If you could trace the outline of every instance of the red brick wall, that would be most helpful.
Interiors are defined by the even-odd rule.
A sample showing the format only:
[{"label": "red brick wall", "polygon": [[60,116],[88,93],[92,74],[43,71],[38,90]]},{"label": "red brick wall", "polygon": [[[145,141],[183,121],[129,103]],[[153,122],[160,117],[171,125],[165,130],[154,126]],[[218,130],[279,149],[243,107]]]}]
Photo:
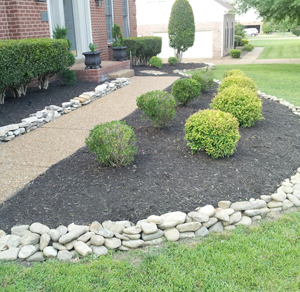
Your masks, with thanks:
[{"label": "red brick wall", "polygon": [[8,29],[7,21],[6,10],[4,0],[0,0],[0,40],[3,39],[8,39],[9,34]]}]

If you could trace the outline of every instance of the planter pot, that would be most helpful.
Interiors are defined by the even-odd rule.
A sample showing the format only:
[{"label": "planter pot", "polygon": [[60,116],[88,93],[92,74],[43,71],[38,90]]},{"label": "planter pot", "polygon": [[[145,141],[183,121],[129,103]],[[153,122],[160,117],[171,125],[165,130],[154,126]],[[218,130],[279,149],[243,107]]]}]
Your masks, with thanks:
[{"label": "planter pot", "polygon": [[127,60],[127,56],[126,51],[127,46],[122,46],[124,47],[112,47],[113,51],[113,60],[116,61],[122,61]]},{"label": "planter pot", "polygon": [[101,60],[100,55],[101,51],[96,51],[94,52],[86,52],[82,53],[85,57],[85,65],[86,65],[85,69],[89,69],[89,68],[93,69],[97,69],[98,67],[102,68],[101,64]]}]

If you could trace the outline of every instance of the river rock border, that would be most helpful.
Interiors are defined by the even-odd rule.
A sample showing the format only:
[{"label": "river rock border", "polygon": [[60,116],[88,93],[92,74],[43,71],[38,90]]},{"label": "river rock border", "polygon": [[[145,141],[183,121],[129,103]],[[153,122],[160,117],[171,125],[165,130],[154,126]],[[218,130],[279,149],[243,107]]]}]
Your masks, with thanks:
[{"label": "river rock border", "polygon": [[69,113],[79,108],[120,88],[129,84],[130,84],[129,78],[118,78],[109,82],[106,82],[96,87],[94,91],[89,92],[85,92],[67,102],[63,102],[61,106],[51,105],[46,107],[42,110],[32,114],[30,114],[29,118],[22,119],[21,123],[17,124],[12,124],[0,127],[0,142],[6,142],[10,141],[19,136],[34,130],[40,127],[46,123],[50,122],[64,114]]},{"label": "river rock border", "polygon": [[[259,200],[252,198],[248,201],[235,202],[225,201],[220,201],[217,209],[211,205],[199,207],[187,214],[180,211],[167,213],[160,216],[152,215],[145,219],[139,221],[135,224],[129,221],[106,221],[102,223],[95,221],[89,225],[77,225],[72,222],[68,227],[61,225],[55,229],[51,229],[47,226],[37,222],[30,225],[15,226],[11,228],[11,234],[7,234],[0,229],[0,260],[25,260],[29,262],[42,261],[46,259],[55,258],[62,260],[71,260],[79,255],[84,256],[92,254],[96,257],[107,254],[109,249],[126,251],[145,246],[160,245],[164,240],[173,241],[189,238],[204,237],[213,232],[221,232],[225,230],[233,230],[239,225],[250,225],[264,217],[271,217],[275,214],[289,209],[293,207],[300,207],[300,166],[296,174],[289,179],[285,179],[275,193],[271,195],[261,195]],[[300,108],[285,101],[258,91],[259,96],[278,102],[288,107],[295,114],[300,115]],[[213,81],[220,83],[219,79]]]}]

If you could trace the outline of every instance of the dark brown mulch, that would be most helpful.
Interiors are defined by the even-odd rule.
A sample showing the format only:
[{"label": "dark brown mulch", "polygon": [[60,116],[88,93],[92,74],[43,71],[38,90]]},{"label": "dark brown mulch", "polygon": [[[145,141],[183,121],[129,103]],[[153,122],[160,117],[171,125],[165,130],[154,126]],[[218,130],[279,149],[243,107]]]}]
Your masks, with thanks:
[{"label": "dark brown mulch", "polygon": [[282,180],[293,175],[300,164],[299,145],[300,135],[299,118],[294,115],[285,107],[271,101],[263,100],[263,112],[264,120],[260,121],[252,128],[240,129],[241,138],[234,156],[214,160],[202,152],[192,155],[186,144],[183,130],[186,119],[197,110],[207,108],[216,91],[216,88],[201,95],[199,99],[184,107],[177,107],[177,116],[168,127],[160,130],[154,129],[147,120],[141,120],[141,111],[137,110],[125,118],[127,124],[133,127],[137,136],[138,153],[132,165],[120,168],[108,168],[100,166],[91,152],[85,146],[68,158],[51,167],[48,171],[40,176],[0,207],[0,229],[7,230],[16,224],[29,224],[37,221],[52,227],[73,222],[80,224],[88,224],[95,220],[101,222],[105,220],[130,220],[134,222],[153,214],[159,215],[171,211],[178,210],[188,212],[206,204],[217,206],[218,201],[223,200],[239,201],[258,197],[263,194],[272,194]]}]

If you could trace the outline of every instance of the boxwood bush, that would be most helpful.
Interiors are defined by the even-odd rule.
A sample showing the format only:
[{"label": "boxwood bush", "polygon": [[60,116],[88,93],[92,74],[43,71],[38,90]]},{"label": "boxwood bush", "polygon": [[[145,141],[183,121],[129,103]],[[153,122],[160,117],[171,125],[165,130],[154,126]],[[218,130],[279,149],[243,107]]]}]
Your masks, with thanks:
[{"label": "boxwood bush", "polygon": [[219,110],[201,110],[190,116],[187,120],[185,126],[185,138],[188,142],[187,145],[191,148],[192,154],[200,150],[204,150],[209,155],[214,158],[229,156],[233,154],[236,148],[236,145],[240,137],[239,130],[239,124],[236,118],[229,113],[226,113]]},{"label": "boxwood bush", "polygon": [[16,89],[23,85],[26,86],[33,78],[39,78],[41,87],[44,87],[44,82],[51,76],[60,72],[67,67],[69,50],[68,44],[66,40],[60,39],[56,40],[52,39],[22,39],[18,40],[6,40],[0,41],[0,103],[4,103],[4,93],[7,88]]},{"label": "boxwood bush", "polygon": [[241,50],[237,49],[231,49],[230,52],[230,56],[233,58],[240,58],[241,52]]},{"label": "boxwood bush", "polygon": [[137,152],[136,141],[136,137],[133,129],[124,122],[120,121],[112,121],[95,126],[90,132],[88,138],[86,138],[85,142],[91,152],[96,154],[98,162],[107,166],[118,166],[127,165],[134,161],[134,157]]},{"label": "boxwood bush", "polygon": [[231,69],[233,70],[228,70],[224,72],[224,74],[223,78],[224,78],[235,75],[242,76],[247,76],[239,69]]},{"label": "boxwood bush", "polygon": [[254,46],[250,44],[246,44],[243,46],[243,50],[246,51],[252,51],[254,48]]},{"label": "boxwood bush", "polygon": [[254,92],[247,88],[243,88],[236,85],[234,85],[224,89],[224,90],[220,92],[212,99],[211,108],[220,110],[226,112],[231,113],[235,117],[236,117],[240,125],[240,127],[244,128],[253,126],[258,121],[262,119],[262,115],[261,113],[262,107],[262,103],[260,99]]},{"label": "boxwood bush", "polygon": [[201,87],[201,91],[203,92],[213,87],[214,83],[214,72],[211,70],[207,68],[206,69],[202,69],[194,71],[192,74],[192,79],[197,81],[200,83]]},{"label": "boxwood bush", "polygon": [[176,65],[178,63],[178,59],[175,57],[169,57],[168,60],[168,64],[171,65]]},{"label": "boxwood bush", "polygon": [[175,81],[172,87],[172,94],[177,102],[180,104],[186,105],[193,100],[198,98],[200,94],[201,90],[201,86],[199,82],[195,80],[191,79],[180,79],[176,81]]},{"label": "boxwood bush", "polygon": [[254,92],[256,95],[257,93],[257,87],[255,83],[252,79],[245,76],[236,75],[232,75],[223,79],[219,86],[218,91],[220,92],[226,88],[233,85],[238,85],[239,87],[248,88]]},{"label": "boxwood bush", "polygon": [[237,35],[235,35],[234,38],[235,46],[240,46],[242,38],[241,36]]},{"label": "boxwood bush", "polygon": [[156,56],[152,56],[154,57],[151,57],[149,61],[149,65],[157,68],[161,68],[162,66],[162,59]]},{"label": "boxwood bush", "polygon": [[124,41],[124,45],[127,46],[126,53],[127,51],[127,57],[130,61],[130,51],[131,53],[132,62],[133,66],[142,65],[149,65],[149,61],[151,57],[155,56],[161,53],[162,43],[162,38],[160,37],[154,36],[150,36],[148,37],[141,37],[125,38]]},{"label": "boxwood bush", "polygon": [[243,46],[247,44],[249,44],[249,40],[247,39],[242,39],[240,45]]},{"label": "boxwood bush", "polygon": [[155,91],[151,91],[146,93],[142,95],[137,98],[137,104],[138,108],[142,110],[146,116],[150,119],[152,125],[155,127],[161,128],[169,124],[172,119],[176,116],[176,103],[173,96],[164,91],[157,90]]}]

